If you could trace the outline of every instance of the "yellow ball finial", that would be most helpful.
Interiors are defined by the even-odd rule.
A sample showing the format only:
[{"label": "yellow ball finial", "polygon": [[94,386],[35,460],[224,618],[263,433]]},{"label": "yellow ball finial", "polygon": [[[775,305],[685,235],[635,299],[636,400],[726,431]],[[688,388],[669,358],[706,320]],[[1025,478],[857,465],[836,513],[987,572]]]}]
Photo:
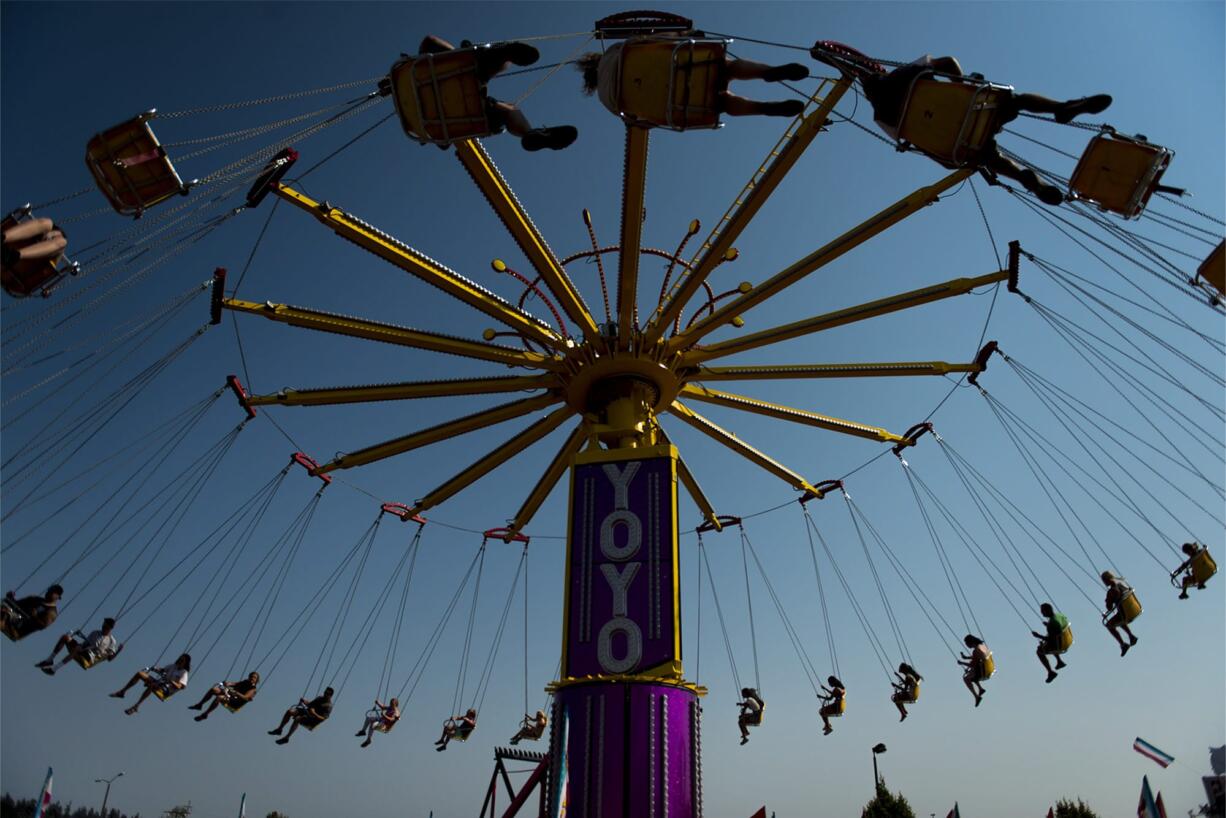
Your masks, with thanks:
[{"label": "yellow ball finial", "polygon": [[723,260],[725,262],[731,262],[736,260],[739,256],[739,251],[735,247],[731,247],[724,253]]},{"label": "yellow ball finial", "polygon": [[488,328],[483,331],[482,336],[486,341],[493,341],[497,334],[493,328]]},{"label": "yellow ball finial", "polygon": [[492,259],[491,266],[494,271],[501,273],[507,271],[507,265],[500,259]]}]

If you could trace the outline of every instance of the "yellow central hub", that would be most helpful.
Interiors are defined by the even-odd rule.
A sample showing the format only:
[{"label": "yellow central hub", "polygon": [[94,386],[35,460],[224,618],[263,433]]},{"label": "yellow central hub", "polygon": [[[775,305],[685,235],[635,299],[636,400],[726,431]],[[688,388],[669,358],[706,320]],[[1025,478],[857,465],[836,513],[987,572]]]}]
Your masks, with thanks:
[{"label": "yellow central hub", "polygon": [[681,380],[673,370],[653,360],[626,351],[596,352],[594,347],[586,346],[572,360],[573,374],[567,377],[564,392],[568,405],[593,421],[596,434],[607,445],[632,448],[655,443],[655,416],[669,407],[681,389]]}]

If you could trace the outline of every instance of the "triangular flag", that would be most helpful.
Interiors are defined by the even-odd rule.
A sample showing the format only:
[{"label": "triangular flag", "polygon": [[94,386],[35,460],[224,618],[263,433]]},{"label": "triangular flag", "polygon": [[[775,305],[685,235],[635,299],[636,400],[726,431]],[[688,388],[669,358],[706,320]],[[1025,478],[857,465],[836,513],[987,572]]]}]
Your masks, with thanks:
[{"label": "triangular flag", "polygon": [[954,808],[948,813],[946,818],[960,818],[960,814],[959,807],[956,801]]},{"label": "triangular flag", "polygon": [[1161,792],[1158,792],[1156,799],[1156,805],[1159,817],[1160,818],[1167,818]]},{"label": "triangular flag", "polygon": [[1046,818],[1054,818],[1054,808],[1049,806],[1049,810],[1047,814]]},{"label": "triangular flag", "polygon": [[1137,812],[1138,818],[1161,818],[1161,813],[1159,812],[1149,785],[1147,776],[1143,776],[1142,788]]},{"label": "triangular flag", "polygon": [[51,804],[52,798],[52,778],[53,780],[52,768],[49,767],[45,783],[34,812],[33,818],[42,818],[47,807]]}]

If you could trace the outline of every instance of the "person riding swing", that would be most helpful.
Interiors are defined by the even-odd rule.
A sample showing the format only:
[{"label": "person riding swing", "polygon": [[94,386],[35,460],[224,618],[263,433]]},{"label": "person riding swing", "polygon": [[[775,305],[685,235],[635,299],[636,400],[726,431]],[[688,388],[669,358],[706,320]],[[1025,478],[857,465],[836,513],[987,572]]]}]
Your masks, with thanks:
[{"label": "person riding swing", "polygon": [[738,727],[741,733],[740,745],[745,745],[749,739],[749,726],[760,726],[763,720],[765,704],[764,700],[755,688],[741,688],[741,700],[738,704],[740,711],[738,717]]},{"label": "person riding swing", "polygon": [[300,698],[298,703],[287,709],[277,727],[267,733],[271,735],[281,736],[283,728],[291,722],[289,732],[274,742],[280,745],[285,745],[299,726],[313,730],[329,718],[331,714],[333,705],[332,698],[334,693],[333,688],[327,686],[321,695],[310,701]]},{"label": "person riding swing", "polygon": [[0,631],[11,640],[18,641],[51,625],[58,617],[58,604],[64,592],[60,585],[52,584],[43,595],[32,595],[18,599],[12,591],[7,592],[0,605]]},{"label": "person riding swing", "polygon": [[837,677],[829,676],[826,685],[821,686],[821,691],[818,695],[819,700],[825,702],[818,712],[824,724],[823,735],[828,735],[834,731],[829,718],[840,717],[844,714],[846,707],[846,691],[844,685]]},{"label": "person riding swing", "polygon": [[535,716],[525,714],[519,730],[508,742],[512,745],[517,745],[524,739],[535,741],[541,739],[548,724],[548,718],[543,710],[537,710]]},{"label": "person riding swing", "polygon": [[354,737],[366,737],[360,746],[365,747],[370,745],[375,731],[388,733],[400,719],[401,713],[398,699],[393,697],[386,705],[375,698],[373,707],[366,715],[362,728],[356,733]]},{"label": "person riding swing", "polygon": [[1188,599],[1188,588],[1194,586],[1199,590],[1205,589],[1207,581],[1216,573],[1217,567],[1208,550],[1207,546],[1202,546],[1197,543],[1184,543],[1180,550],[1189,557],[1171,573],[1172,583],[1178,581],[1177,587],[1181,587],[1180,599]]},{"label": "person riding swing", "polygon": [[156,695],[159,700],[164,700],[185,688],[189,678],[192,657],[184,652],[171,666],[145,668],[134,674],[125,686],[109,695],[115,698],[123,698],[129,689],[139,683],[143,683],[145,687],[136,703],[124,711],[128,715],[134,715],[138,710],[140,705],[151,695]]},{"label": "person riding swing", "polygon": [[[1129,626],[1130,619],[1139,614],[1139,603],[1135,602],[1135,591],[1121,578],[1117,577],[1110,571],[1104,571],[1100,577],[1107,589],[1105,600],[1104,625],[1120,645],[1121,656],[1126,655],[1129,649],[1138,643],[1138,638],[1134,635]],[[1136,607],[1134,611],[1126,609],[1126,602],[1131,597]],[[1130,640],[1125,642],[1119,631],[1122,630]]]},{"label": "person riding swing", "polygon": [[462,715],[451,716],[445,721],[442,734],[439,740],[435,741],[436,751],[440,752],[445,750],[451,740],[456,739],[463,741],[467,740],[475,728],[477,721],[477,712],[475,708],[470,708]]},{"label": "person riding swing", "polygon": [[[1040,612],[1045,618],[1045,633],[1031,632],[1039,641],[1036,654],[1048,674],[1045,682],[1050,683],[1057,677],[1057,671],[1065,667],[1062,655],[1072,643],[1072,634],[1067,617],[1056,611],[1050,603],[1044,602],[1040,607]],[[1049,654],[1056,656],[1056,664],[1054,670],[1048,659]]]},{"label": "person riding swing", "polygon": [[958,664],[966,668],[963,674],[964,683],[975,698],[975,707],[979,706],[986,691],[982,683],[991,677],[994,672],[994,661],[991,651],[983,640],[973,635],[968,634],[964,638],[964,644],[970,649],[968,654],[959,654]]},{"label": "person riding swing", "polygon": [[920,683],[923,677],[908,663],[902,662],[895,674],[900,681],[892,683],[893,691],[891,699],[901,713],[900,722],[906,720],[908,713],[904,705],[918,701],[920,690]]},{"label": "person riding swing", "polygon": [[[35,665],[47,675],[54,675],[56,671],[70,662],[75,661],[87,670],[99,661],[112,661],[124,647],[117,642],[112,634],[115,623],[114,618],[105,618],[100,629],[85,635],[78,631],[63,635],[56,643],[49,657]],[[55,659],[61,648],[66,650],[66,657],[56,666]]]},{"label": "person riding swing", "polygon": [[254,699],[260,679],[259,672],[252,671],[245,679],[234,681],[224,681],[211,687],[198,703],[188,706],[190,710],[202,710],[206,702],[212,699],[207,710],[194,717],[195,721],[202,722],[220,705],[234,713]]}]

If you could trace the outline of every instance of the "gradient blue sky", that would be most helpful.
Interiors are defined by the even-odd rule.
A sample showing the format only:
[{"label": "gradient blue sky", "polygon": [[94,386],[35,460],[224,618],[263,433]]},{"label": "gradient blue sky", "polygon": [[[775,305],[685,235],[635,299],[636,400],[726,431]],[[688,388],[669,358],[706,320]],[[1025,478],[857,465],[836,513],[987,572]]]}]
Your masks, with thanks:
[{"label": "gradient blue sky", "polygon": [[[1065,480],[1056,487],[1072,498],[1145,602],[1140,644],[1124,661],[1087,602],[1039,555],[1034,563],[1078,630],[1069,670],[1047,687],[1027,632],[958,542],[944,535],[1000,668],[983,706],[975,711],[948,654],[890,573],[886,576],[914,662],[927,679],[923,699],[903,726],[844,594],[828,591],[850,714],[824,739],[810,689],[759,580],[753,590],[762,683],[770,716],[747,747],[736,747],[733,684],[706,596],[700,681],[711,688],[704,731],[707,815],[746,816],[764,802],[779,815],[855,815],[872,790],[869,747],[884,740],[883,772],[921,814],[945,814],[957,799],[965,816],[1040,817],[1058,797],[1082,796],[1106,816],[1131,813],[1143,772],[1162,790],[1172,817],[1200,803],[1207,746],[1226,741],[1226,584],[1177,602],[1161,570],[1120,531],[1122,523],[1165,554],[1162,544],[1133,518],[1105,516]],[[429,746],[452,700],[463,634],[455,621],[395,732],[362,751],[351,736],[377,684],[391,626],[386,612],[341,693],[333,721],[281,748],[263,733],[301,692],[324,635],[316,620],[248,710],[194,725],[183,706],[224,673],[251,618],[249,608],[195,673],[187,694],[128,718],[106,693],[163,649],[203,581],[196,579],[108,667],[45,678],[30,665],[47,652],[49,636],[0,648],[2,787],[31,797],[53,764],[59,801],[100,802],[96,778],[124,770],[110,804],[148,816],[190,799],[200,816],[231,815],[246,791],[251,815],[465,815],[477,812],[494,746],[512,733],[522,702],[522,623],[512,620],[475,739],[440,756]],[[174,111],[377,76],[427,33],[478,41],[586,31],[612,4],[38,4],[0,4],[0,185],[5,209],[89,185],[81,157],[89,135],[149,107]],[[1194,206],[1220,218],[1223,206],[1223,3],[731,3],[670,5],[710,31],[795,45],[834,38],[890,60],[951,53],[992,80],[1055,96],[1113,93],[1106,120],[1177,151],[1167,181],[1195,191]],[[409,143],[390,121],[301,185],[511,298],[519,292],[488,268],[494,256],[527,267],[450,154]],[[741,260],[718,271],[716,289],[762,279],[943,171],[923,158],[901,154],[845,124],[820,136],[740,242]],[[239,293],[476,337],[485,320],[319,228],[304,214],[280,208]],[[559,255],[587,246],[579,210],[589,207],[604,242],[617,236],[623,129],[564,69],[523,103],[536,123],[576,123],[580,141],[563,153],[526,154],[508,137],[489,140],[489,149]],[[959,276],[998,269],[972,189],[967,186],[746,316],[749,331]],[[722,131],[653,136],[644,244],[672,248],[692,217],[712,225],[779,135],[779,121],[732,119]],[[278,631],[375,516],[378,498],[409,502],[511,433],[499,428],[345,474],[326,494],[269,632]],[[481,539],[467,532],[503,524],[556,445],[552,439],[437,510],[427,530],[394,679],[399,688]],[[250,318],[240,325],[255,390],[488,374],[490,367],[310,334]],[[744,362],[970,359],[993,296],[984,292],[738,358]],[[207,334],[77,458],[82,467],[133,444],[146,429],[208,394],[241,365],[229,322]],[[922,419],[950,388],[942,378],[761,384],[744,390],[763,398],[901,430]],[[206,278],[215,266],[243,268],[269,204],[234,221],[100,311],[66,329],[51,348],[99,335]],[[497,402],[475,399],[280,411],[276,419],[304,448],[321,459]],[[951,622],[958,614],[897,462],[885,457],[848,479],[848,489]],[[1056,536],[1061,525],[981,398],[964,388],[934,417],[938,431]],[[793,505],[747,522],[748,532],[820,672],[829,666],[800,510]],[[1000,293],[988,332],[1009,354],[1135,429],[1144,428],[1021,300]],[[565,492],[557,490],[533,523],[530,661],[533,710],[557,662]],[[264,418],[247,429],[165,553],[182,553],[282,465],[291,447]],[[818,481],[847,474],[879,451],[876,445],[712,410],[709,416]],[[665,420],[720,512],[748,515],[789,501],[788,487]],[[1008,240],[1117,290],[1120,279],[1005,193],[975,182],[1000,253]],[[741,677],[754,673],[735,534],[707,539]],[[839,498],[812,508],[888,648],[887,623]],[[79,549],[107,516],[70,511],[3,557],[3,585],[8,589],[74,529]],[[224,132],[323,106],[313,100],[154,123],[166,143]],[[475,663],[483,661],[519,553],[492,548],[477,623]],[[1173,543],[1188,536],[1161,508],[1222,551],[1222,526],[1161,485],[1145,505]],[[907,458],[980,538],[988,535],[933,445],[922,445]],[[1070,451],[1076,450],[998,358],[983,383]],[[317,486],[297,472],[289,477],[255,542],[276,538]],[[1202,331],[1222,339],[1221,319],[1125,264],[1122,269]],[[133,373],[205,322],[202,298],[131,360]],[[1099,326],[1032,266],[1023,269],[1023,290],[1091,327]],[[387,106],[300,146],[306,167],[390,110]],[[696,672],[693,536],[683,537],[687,671]],[[182,450],[188,459],[238,421],[238,409],[223,399]],[[1076,155],[1087,133],[1022,121],[1014,129]],[[381,528],[372,565],[392,565],[412,532],[392,520]],[[120,557],[56,623],[75,627],[117,575]],[[69,233],[77,248],[128,225],[113,213],[79,223]],[[1067,176],[1073,161],[1014,137],[1007,146]],[[74,488],[4,522],[3,539],[18,537]],[[1187,444],[1201,471],[1222,478],[1221,443]],[[772,62],[807,58],[803,52],[738,42],[735,53]],[[1177,756],[1165,772],[1130,749],[1137,734]],[[54,370],[51,364],[4,378],[6,401]],[[29,418],[5,430],[0,445],[6,457],[41,425]],[[1165,326],[1155,328],[1219,373],[1223,364]],[[513,100],[543,76],[500,79],[495,93]],[[590,305],[600,301],[594,268],[571,269]],[[542,42],[544,63],[564,59],[583,39]],[[1137,231],[1194,250],[1203,246],[1143,221]],[[354,614],[362,614],[383,578],[368,570]],[[93,192],[52,213],[79,214],[104,204]],[[73,382],[49,406],[86,401],[85,383]],[[181,165],[184,176],[204,175],[218,164],[211,155]],[[1201,485],[1184,489],[1220,517],[1221,501]],[[5,303],[5,324],[47,306]],[[846,98],[839,110],[869,124],[866,104]],[[69,599],[91,571],[84,567],[66,582]],[[1175,395],[1177,405],[1210,425],[1202,409]],[[64,566],[46,568],[23,592],[45,583]],[[1223,392],[1188,381],[1219,407]],[[691,528],[698,516],[683,497],[682,524]],[[5,485],[5,508],[28,487]],[[98,489],[76,506],[91,509],[104,498]],[[644,267],[644,293],[662,270]]]}]

